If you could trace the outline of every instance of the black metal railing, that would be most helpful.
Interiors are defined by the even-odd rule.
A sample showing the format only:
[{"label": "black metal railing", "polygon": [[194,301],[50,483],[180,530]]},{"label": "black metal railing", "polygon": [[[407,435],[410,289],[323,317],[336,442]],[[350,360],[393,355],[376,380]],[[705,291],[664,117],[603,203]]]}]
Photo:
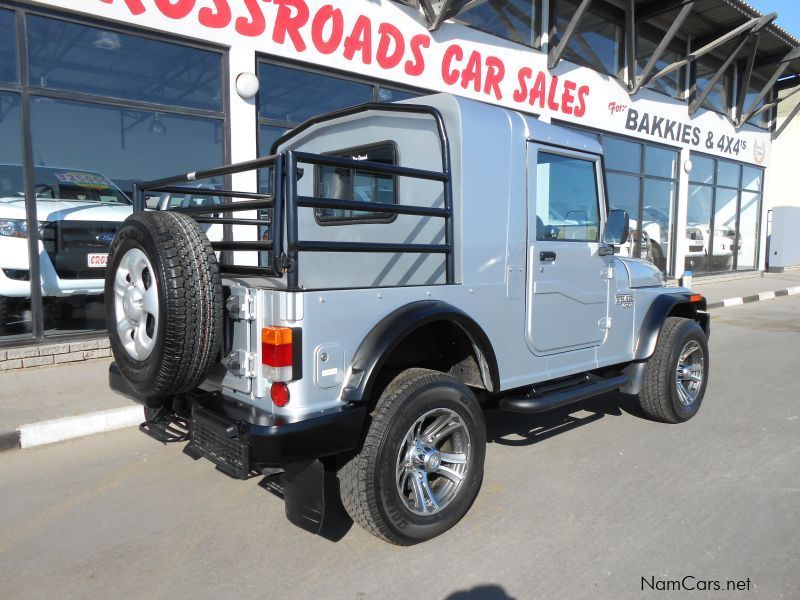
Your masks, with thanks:
[{"label": "black metal railing", "polygon": [[[348,252],[444,254],[446,269],[446,283],[455,283],[453,236],[453,202],[449,143],[441,114],[431,106],[366,104],[311,119],[277,141],[272,151],[284,141],[320,122],[367,111],[396,112],[426,114],[435,120],[440,140],[442,171],[433,171],[292,150],[252,161],[141,183],[134,187],[134,211],[145,211],[147,194],[177,194],[226,198],[227,203],[167,209],[186,214],[203,224],[270,226],[270,239],[257,241],[211,241],[215,251],[252,251],[269,253],[269,264],[261,266],[238,265],[223,261],[221,266],[223,273],[239,275],[257,275],[280,278],[286,275],[288,290],[299,290],[299,254],[305,252]],[[385,215],[406,215],[444,219],[445,244],[350,242],[301,240],[299,236],[298,212],[299,208],[355,210]],[[298,182],[304,172],[299,165],[320,166],[357,170],[362,173],[440,182],[444,189],[444,206],[440,208],[398,204],[379,204],[363,201],[310,196],[298,194]],[[270,168],[272,194],[189,187],[185,184]],[[232,213],[267,210],[272,210],[271,219],[236,217]]]}]

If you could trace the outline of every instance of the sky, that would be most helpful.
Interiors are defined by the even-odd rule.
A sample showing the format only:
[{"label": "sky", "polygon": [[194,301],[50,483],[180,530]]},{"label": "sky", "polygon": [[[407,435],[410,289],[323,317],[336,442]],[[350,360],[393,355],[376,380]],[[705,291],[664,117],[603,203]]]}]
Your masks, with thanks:
[{"label": "sky", "polygon": [[763,14],[774,12],[778,13],[778,17],[776,23],[795,37],[800,39],[800,2],[797,0],[744,0],[749,4],[758,10]]}]

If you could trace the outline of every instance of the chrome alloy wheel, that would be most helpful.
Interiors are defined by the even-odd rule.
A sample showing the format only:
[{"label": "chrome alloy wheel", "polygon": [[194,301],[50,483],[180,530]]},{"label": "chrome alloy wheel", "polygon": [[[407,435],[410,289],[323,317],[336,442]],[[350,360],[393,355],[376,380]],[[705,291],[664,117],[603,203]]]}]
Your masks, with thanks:
[{"label": "chrome alloy wheel", "polygon": [[697,399],[703,384],[705,358],[703,352],[702,348],[697,341],[689,340],[680,353],[676,370],[676,378],[677,390],[681,404],[685,406],[691,406]]},{"label": "chrome alloy wheel", "polygon": [[117,268],[114,281],[114,291],[116,326],[121,344],[132,358],[139,361],[144,361],[150,356],[155,346],[159,320],[159,306],[157,285],[153,268],[146,254],[138,248],[130,248],[122,258]]},{"label": "chrome alloy wheel", "polygon": [[419,418],[408,431],[399,449],[396,472],[396,482],[399,495],[409,510],[416,514],[428,516],[438,513],[451,503],[459,492],[470,465],[471,453],[469,432],[461,417],[455,411],[441,408],[429,411]]}]

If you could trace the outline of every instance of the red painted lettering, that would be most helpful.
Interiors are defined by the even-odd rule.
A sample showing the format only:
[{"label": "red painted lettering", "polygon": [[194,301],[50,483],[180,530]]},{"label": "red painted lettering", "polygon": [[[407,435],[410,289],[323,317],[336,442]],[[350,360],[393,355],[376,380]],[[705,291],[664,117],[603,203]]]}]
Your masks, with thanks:
[{"label": "red painted lettering", "polygon": [[[341,43],[344,33],[344,21],[342,12],[338,9],[334,9],[332,5],[325,5],[318,11],[313,20],[311,32],[313,44],[320,53],[325,54],[331,54],[337,50]],[[325,35],[326,27],[329,32],[326,40]]]},{"label": "red painted lettering", "polygon": [[583,86],[578,89],[578,97],[577,95],[578,105],[575,107],[574,114],[577,117],[583,117],[586,112],[586,99],[590,93],[590,88],[587,86]]},{"label": "red painted lettering", "polygon": [[429,36],[420,34],[412,37],[410,44],[411,51],[413,56],[413,60],[410,60],[405,63],[405,73],[411,76],[419,76],[424,72],[425,66],[424,58],[421,49],[430,47],[431,39]]},{"label": "red painted lettering", "polygon": [[501,100],[503,96],[499,86],[503,80],[505,75],[505,66],[501,59],[490,55],[486,60],[487,71],[484,86],[484,94],[493,94],[497,100]]},{"label": "red painted lettering", "polygon": [[154,0],[157,7],[166,17],[177,20],[182,19],[189,15],[195,7],[196,0]]},{"label": "red painted lettering", "polygon": [[210,28],[223,28],[228,26],[232,19],[231,11],[228,0],[213,0],[216,11],[206,7],[200,9],[198,16],[199,22],[203,25]]},{"label": "red painted lettering", "polygon": [[533,106],[537,101],[541,108],[544,108],[545,104],[547,89],[547,74],[541,70],[537,75],[537,76],[530,94],[529,104]]},{"label": "red painted lettering", "polygon": [[573,103],[575,99],[574,93],[577,87],[574,82],[567,80],[564,83],[564,88],[561,101],[563,113],[569,115],[573,114]]},{"label": "red painted lettering", "polygon": [[307,5],[301,0],[274,0],[275,4],[279,7],[276,18],[272,38],[276,43],[284,44],[288,35],[297,51],[302,52],[306,50],[306,45],[300,32],[300,28],[306,25],[309,19],[309,10]]},{"label": "red painted lettering", "polygon": [[[139,15],[145,12],[145,8],[141,0],[124,0],[125,3],[130,11],[134,15]],[[100,0],[107,4],[113,4],[114,0]]]},{"label": "red painted lettering", "polygon": [[360,15],[357,20],[350,35],[345,39],[344,46],[344,57],[349,60],[353,60],[357,52],[361,53],[362,62],[365,64],[370,64],[372,60],[371,22],[367,17]]},{"label": "red painted lettering", "polygon": [[403,58],[405,50],[405,42],[401,31],[393,25],[386,23],[382,23],[378,30],[380,37],[377,51],[376,60],[381,67],[385,69],[391,69],[399,65]]},{"label": "red painted lettering", "polygon": [[459,80],[459,70],[451,68],[452,61],[455,60],[459,61],[463,59],[463,50],[459,45],[453,44],[446,49],[443,57],[442,66],[442,78],[446,85],[453,85]]},{"label": "red painted lettering", "polygon": [[558,86],[558,76],[553,76],[551,80],[550,87],[548,95],[548,108],[553,111],[558,111],[560,107],[558,102],[556,102],[555,98]]},{"label": "red painted lettering", "polygon": [[532,76],[532,69],[525,67],[518,72],[518,77],[519,87],[513,92],[513,98],[515,102],[525,102],[528,98],[528,81]]},{"label": "red painted lettering", "polygon": [[263,34],[266,28],[265,18],[262,10],[257,0],[243,0],[250,14],[250,18],[242,17],[237,17],[235,25],[236,31],[242,35],[250,37],[257,37]]},{"label": "red painted lettering", "polygon": [[465,89],[472,85],[474,91],[478,92],[481,91],[482,67],[481,55],[478,51],[473,51],[470,56],[463,72],[462,71],[461,87]]}]

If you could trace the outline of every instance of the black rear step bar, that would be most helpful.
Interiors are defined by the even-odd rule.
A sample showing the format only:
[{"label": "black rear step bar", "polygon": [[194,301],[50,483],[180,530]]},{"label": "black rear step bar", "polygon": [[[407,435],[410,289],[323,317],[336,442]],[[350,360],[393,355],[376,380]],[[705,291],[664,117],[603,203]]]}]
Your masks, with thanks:
[{"label": "black rear step bar", "polygon": [[[286,274],[288,291],[299,291],[299,255],[303,252],[347,252],[441,254],[445,256],[446,284],[455,284],[453,201],[450,147],[441,113],[433,107],[410,104],[380,104],[370,103],[345,109],[310,119],[276,141],[272,149],[273,155],[246,162],[140,183],[134,186],[134,212],[145,211],[147,193],[163,193],[224,198],[230,200],[221,204],[166,209],[186,214],[203,224],[270,226],[269,240],[256,241],[233,241],[228,239],[211,243],[215,251],[270,253],[266,266],[235,265],[224,261],[220,268],[224,274],[262,276],[281,278]],[[291,150],[281,154],[274,154],[281,144],[313,126],[327,121],[370,111],[421,114],[434,118],[440,140],[442,171],[433,171]],[[298,229],[298,208],[355,210],[385,214],[443,218],[445,225],[445,244],[430,244],[314,241],[300,239]],[[302,165],[352,169],[367,173],[440,182],[444,188],[444,208],[394,204],[384,204],[299,195],[296,187],[303,173]],[[189,183],[263,169],[271,169],[272,194],[186,187]],[[255,210],[273,212],[269,218],[259,212],[257,218],[235,217],[230,213]]]}]

